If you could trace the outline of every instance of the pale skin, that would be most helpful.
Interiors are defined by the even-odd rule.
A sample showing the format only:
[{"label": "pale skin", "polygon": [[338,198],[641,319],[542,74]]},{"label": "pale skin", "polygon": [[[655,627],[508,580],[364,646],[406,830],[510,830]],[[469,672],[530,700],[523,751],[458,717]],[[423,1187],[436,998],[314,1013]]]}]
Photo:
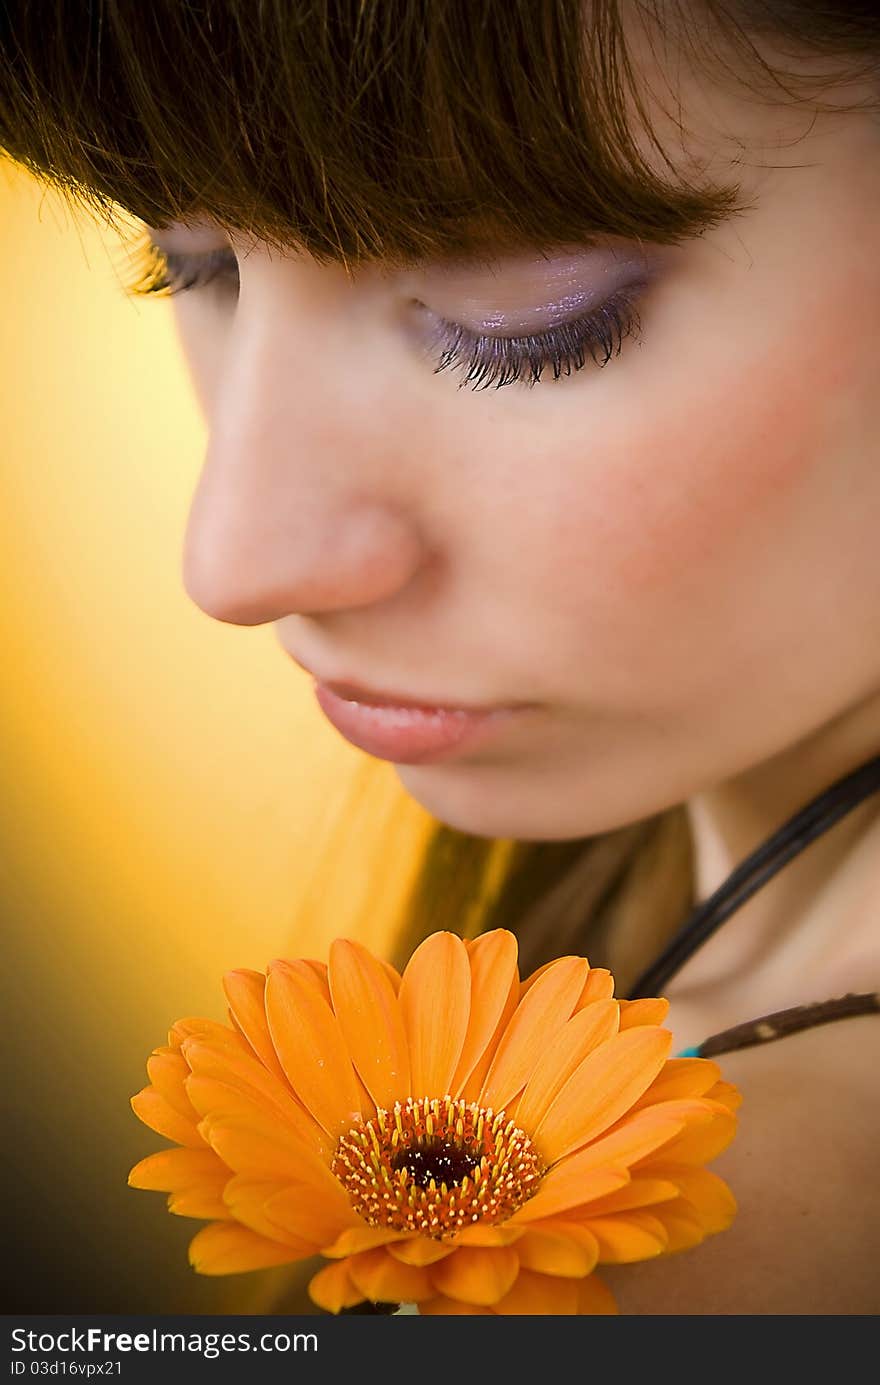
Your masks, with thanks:
[{"label": "pale skin", "polygon": [[[474,265],[434,266],[396,276],[371,267],[350,284],[342,270],[239,241],[240,299],[202,289],[175,298],[181,341],[211,432],[186,538],[183,575],[189,596],[213,618],[245,625],[273,622],[281,645],[320,676],[398,689],[432,702],[538,702],[530,720],[468,755],[396,769],[406,789],[440,820],[479,835],[551,840],[586,836],[686,803],[694,842],[699,898],[705,898],[749,852],[822,789],[880,751],[880,562],[878,556],[880,388],[880,119],[865,112],[820,115],[692,87],[684,102],[702,136],[688,148],[736,177],[757,202],[750,212],[677,248],[624,242],[504,259],[495,275]],[[667,1261],[603,1269],[624,1314],[876,1313],[880,1220],[872,1190],[880,1132],[876,1094],[880,1022],[874,1016],[845,1020],[718,1060],[744,1094],[738,1139],[714,1164],[741,1204],[733,1229]],[[729,1026],[784,1007],[880,988],[880,794],[876,794],[784,866],[682,970],[667,988],[675,1051]],[[412,300],[477,331],[545,326],[561,280],[601,302],[604,285],[632,282],[645,269],[652,279],[640,303],[642,344],[625,339],[619,359],[528,388],[457,390],[459,371],[436,374],[420,346]],[[154,233],[161,247],[194,253],[230,244],[220,230],[204,224]]]}]

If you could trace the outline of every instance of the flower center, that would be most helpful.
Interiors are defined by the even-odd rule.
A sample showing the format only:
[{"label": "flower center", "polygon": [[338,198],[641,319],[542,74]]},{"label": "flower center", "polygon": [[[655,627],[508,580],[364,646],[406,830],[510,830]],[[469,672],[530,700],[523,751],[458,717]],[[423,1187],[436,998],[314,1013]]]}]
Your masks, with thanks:
[{"label": "flower center", "polygon": [[477,1222],[497,1223],[507,1219],[536,1192],[546,1167],[526,1134],[499,1112],[447,1096],[441,1099],[409,1098],[389,1111],[378,1109],[375,1118],[354,1127],[339,1138],[331,1168],[346,1189],[356,1210],[369,1225],[411,1231],[441,1239]]},{"label": "flower center", "polygon": [[421,1187],[428,1187],[433,1179],[434,1183],[459,1184],[479,1166],[475,1156],[442,1139],[431,1139],[422,1144],[398,1151],[391,1160],[391,1168],[398,1173],[404,1168],[408,1171],[414,1183]]}]

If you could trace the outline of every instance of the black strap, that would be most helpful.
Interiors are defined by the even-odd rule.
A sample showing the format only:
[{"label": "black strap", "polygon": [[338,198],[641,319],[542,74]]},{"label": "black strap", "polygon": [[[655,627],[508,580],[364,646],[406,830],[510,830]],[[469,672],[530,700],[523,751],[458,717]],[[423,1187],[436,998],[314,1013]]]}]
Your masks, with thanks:
[{"label": "black strap", "polygon": [[710,1057],[777,1040],[807,1029],[842,1019],[880,1013],[880,992],[847,993],[841,997],[771,1013],[712,1035],[697,1046],[693,1056]]},{"label": "black strap", "polygon": [[628,994],[631,999],[661,995],[668,982],[692,955],[738,907],[795,855],[865,799],[880,789],[880,754],[859,768],[838,780],[791,818],[735,868],[714,893],[695,908],[655,962],[640,976]]}]

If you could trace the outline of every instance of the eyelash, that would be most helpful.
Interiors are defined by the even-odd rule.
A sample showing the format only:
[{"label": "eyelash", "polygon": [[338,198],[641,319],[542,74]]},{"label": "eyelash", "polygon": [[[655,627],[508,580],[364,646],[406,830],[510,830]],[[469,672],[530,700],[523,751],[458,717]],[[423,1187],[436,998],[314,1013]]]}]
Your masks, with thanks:
[{"label": "eyelash", "polygon": [[[618,291],[590,314],[538,333],[506,337],[476,334],[441,318],[434,334],[433,346],[442,350],[434,373],[467,364],[459,389],[473,382],[473,390],[519,383],[529,389],[539,382],[546,368],[552,367],[554,381],[583,369],[588,355],[601,368],[620,353],[624,338],[640,336],[641,324],[634,299],[643,283]],[[171,295],[212,284],[217,291],[238,293],[239,276],[235,254],[226,248],[197,255],[167,252],[150,242],[140,247],[135,271],[122,286],[125,293],[132,296]]]}]

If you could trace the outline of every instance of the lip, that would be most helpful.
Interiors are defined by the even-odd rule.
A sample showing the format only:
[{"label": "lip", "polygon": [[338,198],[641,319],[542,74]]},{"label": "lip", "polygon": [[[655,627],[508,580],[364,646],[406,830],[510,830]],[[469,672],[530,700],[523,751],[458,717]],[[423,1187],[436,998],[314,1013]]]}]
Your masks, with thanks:
[{"label": "lip", "polygon": [[322,711],[341,734],[353,744],[371,755],[398,763],[420,763],[445,757],[460,749],[482,743],[503,723],[526,709],[525,705],[483,708],[430,705],[397,698],[392,694],[367,693],[348,683],[325,683],[315,678],[314,691]]},{"label": "lip", "polygon": [[449,711],[483,714],[501,709],[499,705],[481,705],[458,703],[447,701],[432,701],[422,698],[413,698],[406,695],[392,692],[369,689],[355,683],[323,679],[313,675],[322,687],[328,689],[338,697],[363,706],[416,709],[428,712]]}]

